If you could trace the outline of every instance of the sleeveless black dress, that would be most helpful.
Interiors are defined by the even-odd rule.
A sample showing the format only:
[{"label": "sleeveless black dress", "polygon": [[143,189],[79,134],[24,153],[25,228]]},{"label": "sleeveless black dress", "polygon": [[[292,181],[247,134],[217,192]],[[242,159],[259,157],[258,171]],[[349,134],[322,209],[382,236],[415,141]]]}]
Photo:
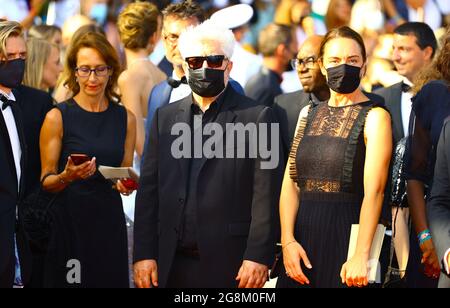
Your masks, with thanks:
[{"label": "sleeveless black dress", "polygon": [[359,216],[364,194],[364,187],[363,183],[365,156],[364,127],[367,114],[376,105],[371,102],[367,102],[341,107],[331,107],[325,102],[310,110],[307,118],[302,120],[296,133],[290,155],[290,171],[291,177],[298,185],[300,189],[300,201],[298,214],[296,220],[295,237],[305,250],[313,267],[311,271],[302,265],[302,270],[310,281],[310,285],[303,286],[287,276],[284,270],[280,275],[277,286],[282,288],[295,287],[312,287],[333,288],[346,287],[341,281],[340,274],[342,266],[346,261],[347,257],[351,225],[359,223]]},{"label": "sleeveless black dress", "polygon": [[[63,205],[55,207],[54,212],[55,218],[46,263],[45,283],[46,287],[121,287],[125,288],[129,287],[126,224],[120,194],[112,188],[112,182],[108,181],[97,171],[91,178],[75,182],[68,186],[60,195]],[[83,109],[72,99],[57,106],[62,114],[64,133],[59,168],[60,172],[64,170],[69,155],[82,153],[92,157],[96,157],[97,166],[102,165],[120,167],[123,159],[127,127],[127,114],[125,108],[110,102],[108,109],[103,112],[93,113]],[[77,281],[76,267],[71,260],[78,260],[81,270],[80,281]]]}]

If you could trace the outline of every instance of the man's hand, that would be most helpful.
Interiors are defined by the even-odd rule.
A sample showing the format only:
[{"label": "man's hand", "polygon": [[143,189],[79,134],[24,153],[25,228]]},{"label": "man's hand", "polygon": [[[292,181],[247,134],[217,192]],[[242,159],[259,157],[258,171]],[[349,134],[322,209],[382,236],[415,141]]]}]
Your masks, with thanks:
[{"label": "man's hand", "polygon": [[138,262],[134,264],[134,281],[137,288],[147,288],[158,287],[158,277],[157,264],[156,260],[144,260]]},{"label": "man's hand", "polygon": [[262,288],[267,280],[268,276],[268,266],[264,265],[248,260],[244,260],[237,276],[235,280],[240,281],[238,288]]},{"label": "man's hand", "polygon": [[422,253],[422,258],[421,262],[424,266],[424,274],[429,277],[434,279],[438,279],[440,275],[440,268],[439,259],[436,252],[432,239],[429,239],[422,243],[420,246]]}]

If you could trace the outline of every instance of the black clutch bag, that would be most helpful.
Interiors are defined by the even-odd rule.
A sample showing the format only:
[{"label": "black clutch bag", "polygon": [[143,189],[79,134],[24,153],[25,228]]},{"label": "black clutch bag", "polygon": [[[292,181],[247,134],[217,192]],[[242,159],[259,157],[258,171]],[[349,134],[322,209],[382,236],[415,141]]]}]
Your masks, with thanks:
[{"label": "black clutch bag", "polygon": [[53,194],[45,192],[42,187],[42,184],[48,175],[42,180],[40,188],[35,192],[31,194],[23,201],[21,206],[22,210],[22,224],[31,246],[35,250],[43,252],[47,250],[48,243],[54,219],[53,208],[59,201],[60,194]]}]

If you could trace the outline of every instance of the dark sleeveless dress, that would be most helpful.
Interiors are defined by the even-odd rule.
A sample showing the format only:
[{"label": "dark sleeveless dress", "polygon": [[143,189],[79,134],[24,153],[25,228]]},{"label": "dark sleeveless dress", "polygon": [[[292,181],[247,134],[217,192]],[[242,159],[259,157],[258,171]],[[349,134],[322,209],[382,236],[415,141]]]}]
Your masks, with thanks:
[{"label": "dark sleeveless dress", "polygon": [[[121,198],[118,192],[112,189],[112,182],[108,181],[98,171],[91,178],[75,182],[68,186],[60,195],[63,206],[58,206],[53,209],[55,218],[46,261],[45,287],[85,287],[89,288],[102,287],[121,287],[125,288],[129,287],[126,225]],[[84,110],[72,99],[57,106],[62,114],[64,131],[61,156],[58,170],[63,172],[69,155],[81,153],[96,158],[97,166],[102,165],[120,167],[123,159],[127,127],[127,114],[125,108],[110,102],[108,109],[103,112],[95,113]],[[75,283],[76,273],[74,263],[67,263],[71,260],[78,260],[81,267],[81,283]]]},{"label": "dark sleeveless dress", "polygon": [[285,270],[281,273],[277,286],[282,288],[295,287],[308,287],[333,288],[346,287],[341,281],[340,274],[342,266],[346,261],[347,257],[351,225],[359,223],[359,216],[364,194],[364,187],[363,183],[365,156],[364,127],[367,114],[375,105],[371,101],[343,107],[331,107],[325,102],[310,110],[307,118],[302,119],[296,134],[290,154],[290,171],[291,177],[298,185],[300,189],[300,201],[298,214],[296,220],[295,237],[305,250],[312,265],[312,270],[308,269],[302,265],[302,270],[310,281],[310,285],[303,286],[285,275]]}]

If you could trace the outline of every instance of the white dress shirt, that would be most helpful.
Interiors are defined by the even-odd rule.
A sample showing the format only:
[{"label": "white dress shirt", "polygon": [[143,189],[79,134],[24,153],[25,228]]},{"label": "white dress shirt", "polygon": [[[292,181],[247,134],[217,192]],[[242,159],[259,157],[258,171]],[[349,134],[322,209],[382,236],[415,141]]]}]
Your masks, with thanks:
[{"label": "white dress shirt", "polygon": [[[412,109],[412,103],[411,99],[413,95],[411,91],[409,92],[402,92],[401,99],[401,112],[404,135],[405,136],[409,135],[408,134],[409,126],[409,122]],[[406,79],[402,82],[411,86],[412,86],[412,83]]]},{"label": "white dress shirt", "polygon": [[[20,166],[22,151],[20,141],[15,119],[12,111],[11,107],[7,107],[4,111],[2,107],[3,104],[0,100],[0,109],[3,115],[6,125],[10,139],[11,146],[14,158],[15,165],[17,176],[18,190],[19,188],[20,181],[21,175],[21,164]],[[16,101],[16,100],[12,92],[9,95],[0,90],[0,93],[7,97],[10,101]]]},{"label": "white dress shirt", "polygon": [[[181,83],[179,87],[177,88],[173,88],[170,96],[169,103],[170,104],[178,101],[185,98],[191,94],[192,93],[191,89],[188,84]],[[176,75],[175,71],[173,71],[172,78],[176,80],[180,80],[180,78]]]}]

